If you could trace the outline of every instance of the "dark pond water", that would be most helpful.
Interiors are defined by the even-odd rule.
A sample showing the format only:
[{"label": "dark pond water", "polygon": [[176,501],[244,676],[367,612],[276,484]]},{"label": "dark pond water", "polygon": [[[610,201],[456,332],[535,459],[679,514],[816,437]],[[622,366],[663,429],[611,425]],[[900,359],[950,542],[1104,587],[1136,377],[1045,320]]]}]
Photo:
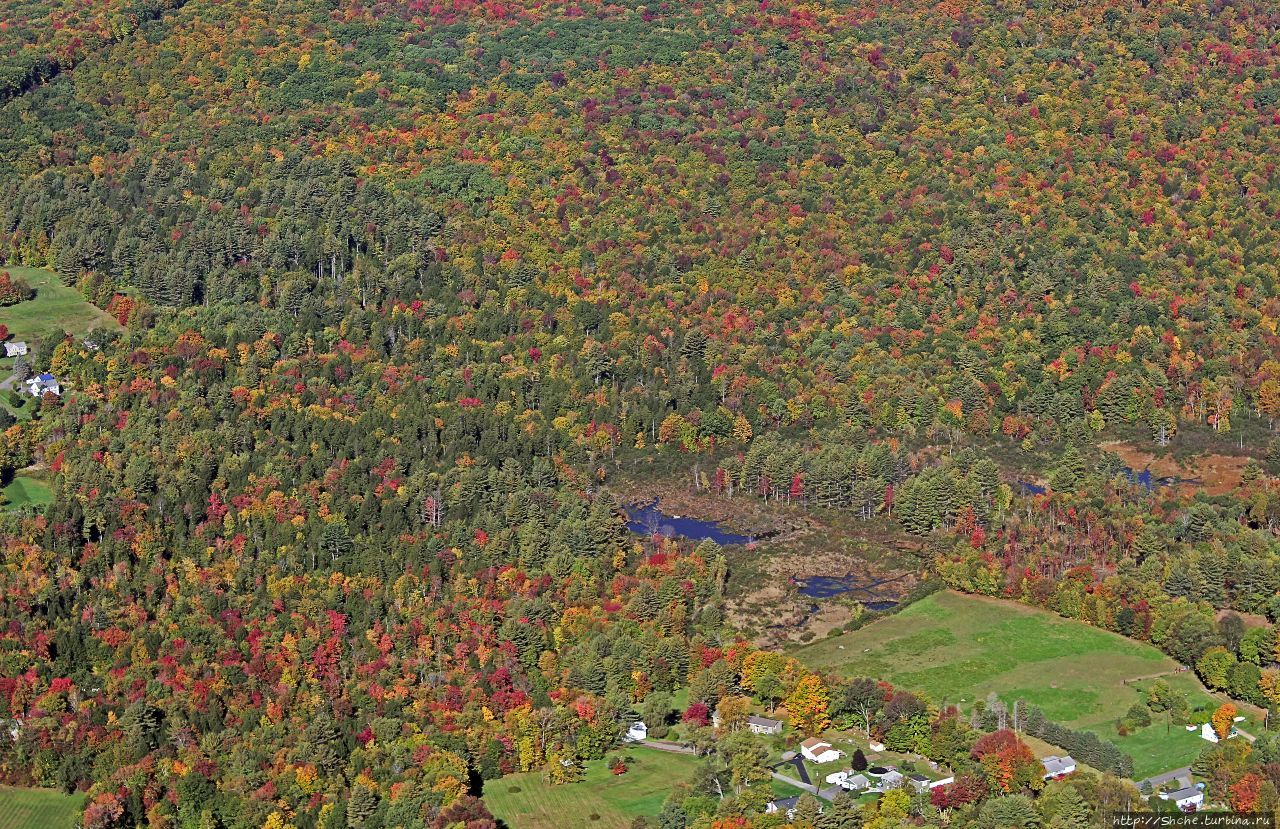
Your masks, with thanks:
[{"label": "dark pond water", "polygon": [[[1139,485],[1150,491],[1158,487],[1164,487],[1173,486],[1181,483],[1198,484],[1203,482],[1197,478],[1161,477],[1154,476],[1150,469],[1137,470],[1127,467],[1122,467],[1121,471],[1130,483]],[[1046,494],[1048,488],[1028,481],[1018,481],[1018,486],[1023,494],[1034,495],[1041,495]]]},{"label": "dark pond water", "polygon": [[868,610],[881,611],[895,607],[898,602],[876,598],[873,589],[905,577],[900,575],[890,578],[866,581],[856,576],[833,577],[821,576],[810,577],[799,584],[799,592],[808,598],[821,599],[849,593],[864,595],[868,598],[860,600]]},{"label": "dark pond water", "polygon": [[668,537],[678,536],[694,541],[712,540],[721,545],[742,545],[753,541],[752,537],[731,532],[725,529],[717,522],[670,515],[663,512],[657,502],[645,505],[628,505],[625,509],[628,517],[627,528],[638,535],[650,535],[658,533]]}]

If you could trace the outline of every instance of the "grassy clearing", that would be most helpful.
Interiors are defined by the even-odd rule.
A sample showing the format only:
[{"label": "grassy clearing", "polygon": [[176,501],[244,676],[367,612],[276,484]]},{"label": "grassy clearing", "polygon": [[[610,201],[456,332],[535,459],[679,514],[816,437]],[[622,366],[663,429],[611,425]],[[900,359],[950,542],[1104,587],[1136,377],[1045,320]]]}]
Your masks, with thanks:
[{"label": "grassy clearing", "polygon": [[50,503],[53,497],[52,490],[46,481],[34,475],[20,473],[15,475],[12,481],[0,490],[4,497],[5,502],[3,506],[9,508],[19,508],[27,506],[41,507]]},{"label": "grassy clearing", "polygon": [[550,786],[540,772],[511,775],[485,784],[484,799],[493,814],[503,820],[513,829],[628,829],[636,816],[654,817],[661,809],[662,803],[674,786],[690,777],[699,761],[693,756],[631,746],[622,752],[633,759],[624,775],[613,775],[602,760],[589,763],[583,780],[574,784]]},{"label": "grassy clearing", "polygon": [[[1153,724],[1123,737],[1119,737],[1111,723],[1098,723],[1095,730],[1134,757],[1135,778],[1140,779],[1172,769],[1191,764],[1209,744],[1199,737],[1198,732],[1188,732],[1181,724],[1169,722],[1163,715],[1153,714]],[[1163,678],[1169,685],[1185,696],[1194,716],[1204,719],[1222,703],[1228,701],[1226,697],[1208,692],[1194,675],[1189,672]],[[1262,711],[1237,702],[1240,712],[1247,720],[1239,725],[1254,734],[1261,732]],[[1145,698],[1146,693],[1154,681],[1131,683],[1129,703]]]},{"label": "grassy clearing", "polygon": [[[929,597],[895,615],[861,629],[802,648],[795,655],[812,666],[850,676],[870,676],[925,693],[938,702],[969,704],[993,691],[1007,702],[1020,698],[1043,709],[1048,717],[1070,726],[1094,731],[1134,756],[1136,778],[1140,778],[1190,763],[1208,744],[1179,725],[1157,717],[1151,726],[1120,738],[1114,725],[1135,702],[1143,701],[1152,680],[1138,679],[1173,671],[1176,663],[1153,647],[1041,610],[1005,601],[944,592]],[[1185,694],[1192,710],[1210,711],[1225,700],[1207,692],[1193,674],[1186,672],[1163,677],[1177,690]],[[1241,706],[1249,726],[1256,726],[1256,712]]]},{"label": "grassy clearing", "polygon": [[0,270],[6,270],[13,276],[27,281],[37,291],[34,299],[14,305],[0,308],[0,323],[8,327],[13,339],[49,344],[61,338],[65,331],[81,337],[96,329],[120,327],[113,318],[87,301],[78,291],[62,284],[57,274],[44,269],[7,265],[0,265]]},{"label": "grassy clearing", "polygon": [[1032,607],[943,591],[867,627],[802,648],[795,655],[815,668],[833,669],[847,676],[870,676],[928,694],[938,702],[969,703],[993,691],[1007,699],[1021,698],[1042,708],[1050,718],[1075,726],[1121,717],[1132,702],[1133,692],[1123,693],[1125,679],[1171,671],[1176,663],[1152,647]]},{"label": "grassy clearing", "polygon": [[41,789],[25,789],[0,786],[0,829],[68,829],[76,825],[78,813],[85,801],[83,795],[65,795],[59,792]]}]

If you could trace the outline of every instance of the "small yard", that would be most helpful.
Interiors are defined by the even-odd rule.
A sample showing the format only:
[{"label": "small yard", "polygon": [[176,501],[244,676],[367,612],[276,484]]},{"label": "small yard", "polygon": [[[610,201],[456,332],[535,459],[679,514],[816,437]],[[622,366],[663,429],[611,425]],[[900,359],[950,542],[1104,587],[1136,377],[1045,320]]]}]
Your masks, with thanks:
[{"label": "small yard", "polygon": [[583,781],[557,786],[548,785],[540,771],[511,775],[486,783],[483,798],[493,814],[513,829],[627,829],[637,816],[655,817],[674,785],[689,779],[700,760],[692,756],[631,746],[615,751],[633,759],[626,774],[613,775],[602,759],[588,763]]}]

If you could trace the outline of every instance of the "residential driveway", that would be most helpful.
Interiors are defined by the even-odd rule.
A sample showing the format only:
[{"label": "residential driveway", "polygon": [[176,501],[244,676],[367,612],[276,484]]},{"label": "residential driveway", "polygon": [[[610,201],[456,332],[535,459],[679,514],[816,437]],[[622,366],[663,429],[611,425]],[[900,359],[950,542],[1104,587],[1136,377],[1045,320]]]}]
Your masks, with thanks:
[{"label": "residential driveway", "polygon": [[1190,782],[1191,776],[1191,767],[1182,767],[1146,779],[1138,782],[1139,789],[1145,784],[1149,784],[1153,790],[1165,784],[1185,778]]},{"label": "residential driveway", "polygon": [[795,756],[790,759],[786,760],[774,767],[775,769],[779,769],[785,766],[792,766],[796,769],[799,779],[804,783],[806,787],[812,787],[812,782],[810,778],[805,764],[800,756]]},{"label": "residential driveway", "polygon": [[832,786],[825,788],[820,788],[810,785],[803,784],[798,780],[790,776],[775,771],[771,771],[772,778],[792,786],[813,792],[816,796],[828,801],[832,800],[843,790],[837,786]]}]

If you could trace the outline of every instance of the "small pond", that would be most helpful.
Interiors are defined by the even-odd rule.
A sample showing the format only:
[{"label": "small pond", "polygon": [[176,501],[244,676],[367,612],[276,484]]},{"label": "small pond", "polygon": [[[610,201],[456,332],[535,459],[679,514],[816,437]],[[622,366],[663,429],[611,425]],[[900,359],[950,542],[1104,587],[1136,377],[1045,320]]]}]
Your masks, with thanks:
[{"label": "small pond", "polygon": [[651,535],[656,533],[669,537],[679,536],[694,541],[712,540],[721,545],[745,545],[753,540],[751,536],[737,534],[724,529],[720,523],[686,517],[670,515],[661,510],[658,502],[644,505],[628,505],[624,508],[628,516],[627,527],[631,532],[641,535]]},{"label": "small pond", "polygon": [[858,576],[850,575],[841,577],[815,576],[798,583],[798,592],[809,598],[821,599],[849,593],[862,594],[867,598],[859,599],[867,609],[874,611],[884,611],[896,606],[897,602],[876,597],[874,589],[904,578],[905,574],[888,578],[872,580],[864,580]]}]

